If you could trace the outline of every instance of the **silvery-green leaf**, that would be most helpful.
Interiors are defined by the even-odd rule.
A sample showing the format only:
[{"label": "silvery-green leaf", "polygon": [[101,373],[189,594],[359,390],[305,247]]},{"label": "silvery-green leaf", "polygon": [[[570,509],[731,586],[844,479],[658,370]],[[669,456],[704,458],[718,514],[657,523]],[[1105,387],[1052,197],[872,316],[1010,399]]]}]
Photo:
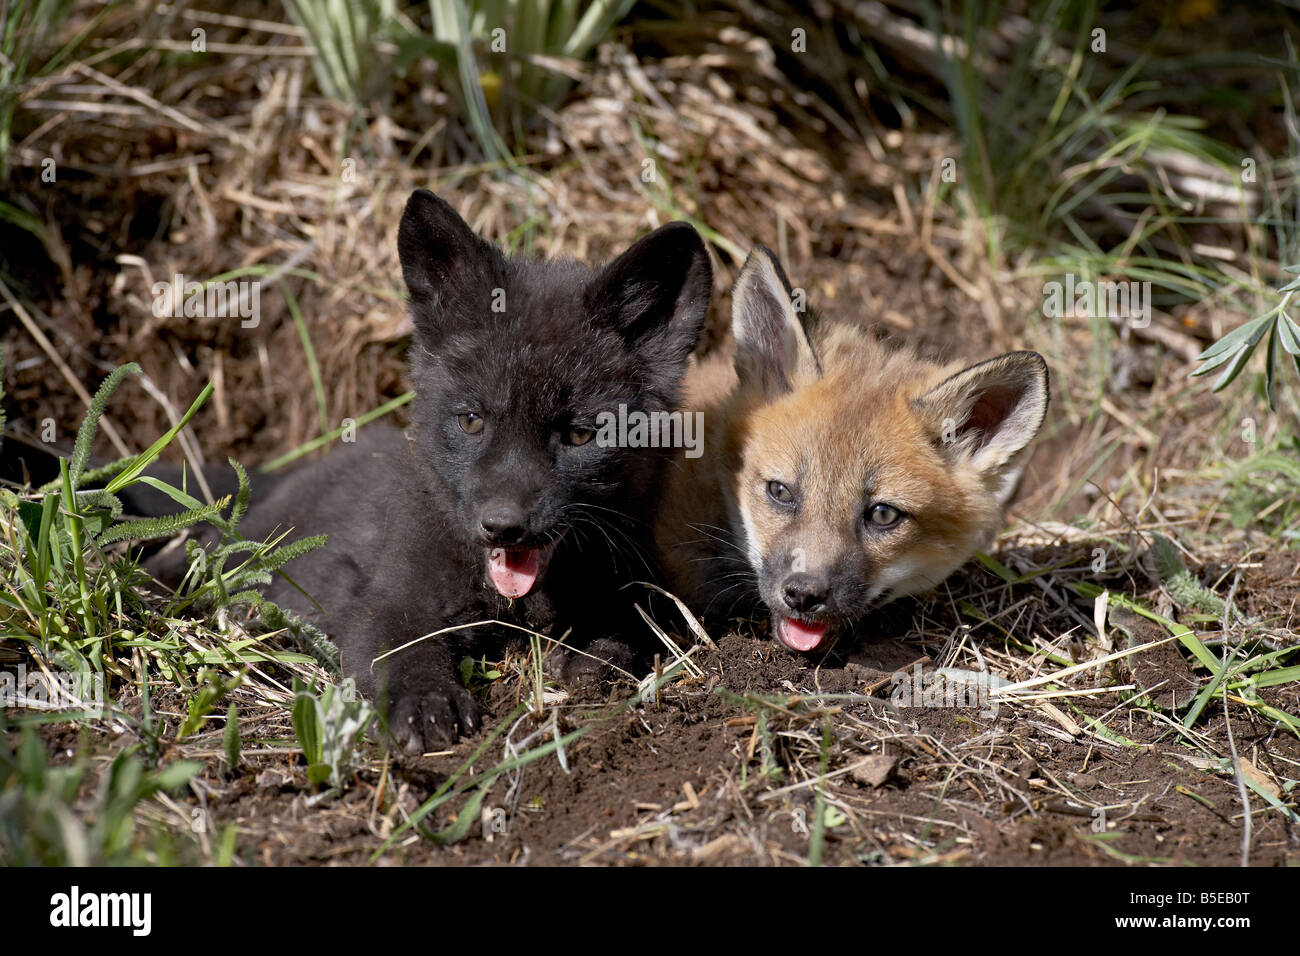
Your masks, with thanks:
[{"label": "silvery-green leaf", "polygon": [[[1205,375],[1217,369],[1221,366],[1237,358],[1240,352],[1236,351],[1228,351],[1217,355],[1200,366],[1190,373],[1191,377],[1197,377]],[[1244,350],[1249,354],[1253,349],[1247,348]]]},{"label": "silvery-green leaf", "polygon": [[1278,319],[1278,333],[1281,346],[1289,355],[1300,355],[1300,326],[1284,312]]},{"label": "silvery-green leaf", "polygon": [[1253,353],[1255,347],[1251,346],[1243,348],[1227,366],[1222,375],[1217,379],[1212,387],[1212,392],[1217,392],[1223,389],[1238,376]]},{"label": "silvery-green leaf", "polygon": [[1254,346],[1267,330],[1273,312],[1252,320],[1228,333],[1222,338],[1208,347],[1197,357],[1197,361],[1205,361],[1226,352],[1234,352],[1243,346]]}]

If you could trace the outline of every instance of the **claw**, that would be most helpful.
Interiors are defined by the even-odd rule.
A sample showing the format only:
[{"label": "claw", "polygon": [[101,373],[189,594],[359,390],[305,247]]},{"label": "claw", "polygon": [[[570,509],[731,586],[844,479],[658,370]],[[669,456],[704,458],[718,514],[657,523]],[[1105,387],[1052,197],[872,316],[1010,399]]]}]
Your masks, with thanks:
[{"label": "claw", "polygon": [[476,699],[465,689],[458,687],[426,689],[413,693],[398,695],[391,709],[390,724],[399,743],[407,753],[416,753],[445,748],[453,744],[460,735],[474,732],[480,724],[480,708]]}]

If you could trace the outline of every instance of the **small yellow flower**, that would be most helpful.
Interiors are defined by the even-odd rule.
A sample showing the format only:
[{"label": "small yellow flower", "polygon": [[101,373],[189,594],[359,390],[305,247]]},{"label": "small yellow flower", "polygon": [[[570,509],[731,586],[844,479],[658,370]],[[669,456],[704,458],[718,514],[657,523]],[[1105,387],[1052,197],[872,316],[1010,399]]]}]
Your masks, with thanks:
[{"label": "small yellow flower", "polygon": [[479,79],[480,85],[487,105],[490,110],[495,110],[498,102],[501,85],[501,78],[495,71],[489,70],[481,73]]}]

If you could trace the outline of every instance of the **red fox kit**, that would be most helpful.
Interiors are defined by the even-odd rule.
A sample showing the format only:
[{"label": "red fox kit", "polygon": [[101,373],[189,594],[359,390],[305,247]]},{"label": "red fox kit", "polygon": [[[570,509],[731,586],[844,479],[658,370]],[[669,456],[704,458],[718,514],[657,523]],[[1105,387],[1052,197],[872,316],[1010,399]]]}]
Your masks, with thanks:
[{"label": "red fox kit", "polygon": [[760,246],[749,255],[733,293],[734,358],[722,355],[695,365],[687,376],[685,407],[705,412],[704,454],[673,469],[655,538],[675,592],[706,617],[755,612],[761,602],[772,615],[773,634],[795,651],[826,649],[874,607],[936,586],[990,540],[1002,521],[1002,509],[1019,476],[1022,454],[1044,422],[1048,401],[1048,368],[1038,353],[1019,350],[973,365],[939,365],[877,343],[864,328],[799,318],[782,267],[770,251]]}]

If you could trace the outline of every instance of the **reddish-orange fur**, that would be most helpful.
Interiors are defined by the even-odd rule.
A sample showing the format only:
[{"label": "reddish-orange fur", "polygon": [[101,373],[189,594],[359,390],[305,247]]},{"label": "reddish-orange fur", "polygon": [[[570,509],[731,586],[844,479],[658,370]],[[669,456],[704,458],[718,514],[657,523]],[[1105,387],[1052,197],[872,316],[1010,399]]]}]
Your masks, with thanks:
[{"label": "reddish-orange fur", "polygon": [[[705,412],[703,456],[681,462],[672,470],[655,537],[674,590],[702,615],[725,616],[732,609],[751,612],[755,595],[780,615],[780,587],[792,568],[837,581],[839,601],[828,600],[826,614],[841,632],[871,607],[934,587],[987,543],[1001,523],[1003,497],[1013,479],[1018,446],[1007,455],[969,454],[959,441],[945,443],[945,428],[967,413],[952,403],[964,364],[938,365],[878,343],[862,328],[829,323],[814,330],[807,343],[817,358],[786,363],[786,388],[766,388],[756,375],[737,375],[730,352],[694,365],[686,380],[686,408]],[[880,501],[906,514],[896,527],[883,532],[863,517]],[[773,504],[767,488],[774,479],[798,491],[795,508]],[[1024,365],[1030,378],[1042,360],[1030,353],[1015,353],[995,361]],[[1044,368],[1041,404],[1046,405]]]}]

